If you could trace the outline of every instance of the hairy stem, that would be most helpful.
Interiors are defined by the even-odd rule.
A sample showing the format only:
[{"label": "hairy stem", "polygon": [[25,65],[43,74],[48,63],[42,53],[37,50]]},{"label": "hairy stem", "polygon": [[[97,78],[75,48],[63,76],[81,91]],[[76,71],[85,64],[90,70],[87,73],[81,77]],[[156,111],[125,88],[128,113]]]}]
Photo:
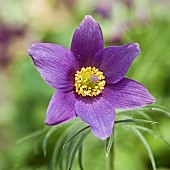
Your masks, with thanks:
[{"label": "hairy stem", "polygon": [[111,150],[110,148],[109,159],[109,170],[114,170],[114,141],[112,144]]},{"label": "hairy stem", "polygon": [[114,134],[111,135],[113,136],[109,136],[111,137],[107,139],[107,145],[106,143],[107,149],[106,147],[106,152],[110,152],[108,153],[107,162],[107,170],[114,170],[114,156],[115,158],[114,151]]}]

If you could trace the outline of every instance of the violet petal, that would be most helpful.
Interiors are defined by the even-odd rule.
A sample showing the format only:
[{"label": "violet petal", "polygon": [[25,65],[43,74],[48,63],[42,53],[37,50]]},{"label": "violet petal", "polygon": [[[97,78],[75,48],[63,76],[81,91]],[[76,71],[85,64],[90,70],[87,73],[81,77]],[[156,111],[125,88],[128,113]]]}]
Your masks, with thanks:
[{"label": "violet petal", "polygon": [[102,35],[101,29],[99,25],[92,17],[87,15],[79,26],[74,33],[71,46],[71,50],[77,58],[79,62],[80,67],[84,67],[91,66],[91,63],[92,59],[98,51],[104,48],[103,36]]},{"label": "violet petal", "polygon": [[105,88],[102,93],[102,97],[109,101],[109,102],[113,104],[114,108],[119,109],[130,109],[139,108],[155,102],[155,99],[143,85],[133,80],[127,78],[123,78],[122,80],[115,84],[110,85],[106,85]]},{"label": "violet petal", "polygon": [[94,58],[93,57],[93,62],[92,66],[96,67],[97,68],[104,73],[104,75],[106,78],[106,83],[108,84],[112,84],[116,83],[122,79],[128,70],[133,60],[139,55],[140,51],[139,45],[136,43],[131,43],[121,46],[109,47],[102,50],[98,52]]},{"label": "violet petal", "polygon": [[56,44],[46,43],[34,43],[29,49],[29,55],[31,56],[34,63],[37,69],[40,73],[42,77],[46,82],[49,85],[56,89],[59,89],[65,91],[69,91],[73,89],[74,85],[74,79],[75,73],[78,69],[78,64],[76,59],[72,52],[67,49],[64,47]]},{"label": "violet petal", "polygon": [[75,118],[76,117],[75,108],[76,97],[73,91],[65,93],[60,91],[57,91],[53,96],[49,104],[46,115],[46,119],[45,123],[48,125],[53,125],[67,122],[68,121]]},{"label": "violet petal", "polygon": [[99,96],[96,97],[79,97],[77,101],[76,102],[76,112],[79,117],[85,122],[90,125],[91,128],[94,135],[103,140],[110,136],[112,133],[113,126],[115,117],[115,113],[112,105],[108,101],[103,98]]}]

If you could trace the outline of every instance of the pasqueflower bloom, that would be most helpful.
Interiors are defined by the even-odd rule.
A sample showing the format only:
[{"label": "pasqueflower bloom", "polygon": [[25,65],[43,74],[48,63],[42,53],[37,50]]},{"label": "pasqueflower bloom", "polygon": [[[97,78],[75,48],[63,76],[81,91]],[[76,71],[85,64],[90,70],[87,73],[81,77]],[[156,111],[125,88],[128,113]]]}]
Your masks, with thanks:
[{"label": "pasqueflower bloom", "polygon": [[96,4],[94,8],[93,12],[104,19],[110,19],[111,17],[112,12],[112,8],[114,3],[112,0],[96,0]]},{"label": "pasqueflower bloom", "polygon": [[136,43],[131,43],[121,46],[113,46],[104,48],[103,36],[99,24],[90,16],[86,16],[79,27],[75,30],[72,41],[70,50],[60,45],[48,43],[33,43],[29,49],[29,55],[31,56],[35,66],[47,84],[54,88],[56,91],[50,102],[47,110],[45,123],[48,125],[54,125],[66,122],[78,116],[85,122],[90,125],[92,132],[99,138],[104,140],[112,134],[115,117],[115,109],[132,109],[141,107],[153,103],[155,100],[143,85],[133,80],[124,77],[133,60],[139,55],[140,51],[139,45]]}]

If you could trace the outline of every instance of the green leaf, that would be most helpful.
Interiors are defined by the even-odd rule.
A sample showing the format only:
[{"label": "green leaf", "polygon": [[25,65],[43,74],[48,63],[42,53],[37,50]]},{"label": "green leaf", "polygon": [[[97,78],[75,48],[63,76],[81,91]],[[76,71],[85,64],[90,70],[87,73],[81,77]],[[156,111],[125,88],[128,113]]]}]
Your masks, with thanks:
[{"label": "green leaf", "polygon": [[158,132],[155,131],[146,127],[141,126],[137,125],[133,125],[134,127],[140,130],[145,131],[150,134],[155,136],[156,137],[160,138],[167,146],[169,150],[170,148],[170,144],[166,141],[165,137],[161,134],[160,135],[160,131]]},{"label": "green leaf", "polygon": [[153,120],[146,112],[141,110],[142,111],[138,110],[140,111],[135,111],[140,115],[144,117],[144,118],[148,120],[152,120],[153,122]]},{"label": "green leaf", "polygon": [[158,137],[158,134],[153,130],[143,126],[137,125],[131,125],[134,127],[140,130],[145,131],[157,137]]},{"label": "green leaf", "polygon": [[44,158],[46,155],[46,149],[48,142],[49,137],[55,132],[58,127],[59,126],[54,126],[50,128],[50,129],[46,134],[42,142],[42,146],[44,154]]},{"label": "green leaf", "polygon": [[137,128],[130,126],[128,127],[132,127],[131,128],[135,133],[141,141],[145,147],[148,153],[148,155],[150,159],[153,169],[154,170],[156,170],[156,166],[154,158],[150,147],[144,136],[142,134]]},{"label": "green leaf", "polygon": [[[70,159],[73,149],[76,144],[76,139],[78,138],[75,139],[71,141],[70,142],[68,146],[67,144],[67,151],[66,164],[66,169],[69,169],[69,163]],[[63,149],[66,150],[66,147]]]},{"label": "green leaf", "polygon": [[70,143],[70,144],[67,149],[66,165],[66,169],[70,168],[69,167],[69,162],[72,152],[72,150],[76,144],[76,141],[80,134],[81,133],[85,131],[85,130],[89,128],[89,126],[87,126],[83,128],[78,131],[79,132],[74,133],[70,133],[68,136],[66,141],[63,146],[63,150],[65,150],[67,145]]},{"label": "green leaf", "polygon": [[[84,130],[88,129],[88,125],[87,127],[83,127],[82,129],[82,126],[86,125],[82,123],[80,123],[76,128],[75,126],[75,130],[72,130],[67,136],[66,140],[64,141],[62,153],[62,160],[64,159],[64,155],[65,151],[67,153],[66,160],[66,169],[68,169],[69,165],[70,156],[72,152],[72,150],[74,147],[76,143],[76,141],[79,136]],[[69,144],[70,144],[67,148],[65,147]],[[61,167],[61,162],[60,164],[60,169]]]},{"label": "green leaf", "polygon": [[80,139],[74,148],[70,158],[70,161],[69,170],[73,169],[72,168],[72,167],[74,160],[75,156],[77,152],[81,146],[83,141],[90,131],[91,130],[87,130],[87,132],[85,132],[81,135]]},{"label": "green leaf", "polygon": [[153,124],[159,123],[154,121],[142,119],[124,119],[122,120],[117,120],[116,119],[115,124],[124,123],[139,123],[146,124],[150,124],[155,125]]},{"label": "green leaf", "polygon": [[170,112],[164,110],[159,108],[153,108],[155,107],[151,108],[152,111],[156,111],[161,113],[166,116],[170,118]]},{"label": "green leaf", "polygon": [[64,154],[65,150],[63,147],[63,142],[64,144],[66,140],[67,141],[68,136],[70,136],[71,134],[71,136],[76,133],[77,133],[77,128],[78,130],[81,126],[82,128],[82,123],[77,122],[73,124],[66,128],[68,129],[64,130],[64,131],[58,139],[55,144],[53,152],[52,159],[50,166],[50,170],[55,170],[56,163],[57,153],[58,155],[61,150],[60,156],[58,162],[58,164],[61,170],[63,169]]},{"label": "green leaf", "polygon": [[72,140],[76,137],[82,132],[90,127],[91,126],[87,126],[85,127],[80,130],[75,134],[69,137],[65,143],[64,142],[63,148]]},{"label": "green leaf", "polygon": [[[62,148],[63,150],[62,145],[66,139],[67,135],[70,133],[70,129],[72,129],[72,131],[77,128],[77,124],[74,124],[67,127],[67,128],[58,139],[55,144],[54,150],[53,151],[52,160],[50,166],[50,170],[55,170],[57,154],[59,154],[59,152]],[[61,154],[59,161],[59,164],[61,167],[62,170],[62,163],[63,159],[61,158],[63,158]],[[60,153],[63,154],[63,153],[64,152]]]},{"label": "green leaf", "polygon": [[84,170],[82,162],[82,155],[83,145],[81,145],[78,151],[78,162],[80,169],[80,170]]},{"label": "green leaf", "polygon": [[135,116],[133,115],[139,115],[149,120],[153,120],[152,119],[145,111],[147,110],[141,109],[136,109],[134,110],[126,110],[118,111],[117,117],[118,116],[122,116],[120,115],[129,116],[133,116],[131,115]]},{"label": "green leaf", "polygon": [[44,130],[41,130],[37,131],[23,138],[16,141],[17,144],[19,144],[26,141],[27,140],[37,137],[43,134],[44,132]]},{"label": "green leaf", "polygon": [[133,110],[117,110],[118,115],[121,114],[119,115],[124,114],[129,114],[140,113],[142,111],[144,113],[146,113],[146,111],[159,112],[163,114],[165,116],[169,117],[170,119],[170,112],[167,111],[161,108],[155,107],[144,107],[146,108],[142,108]]},{"label": "green leaf", "polygon": [[106,158],[107,158],[110,152],[111,148],[113,144],[113,140],[114,140],[113,134],[107,139],[106,146]]}]

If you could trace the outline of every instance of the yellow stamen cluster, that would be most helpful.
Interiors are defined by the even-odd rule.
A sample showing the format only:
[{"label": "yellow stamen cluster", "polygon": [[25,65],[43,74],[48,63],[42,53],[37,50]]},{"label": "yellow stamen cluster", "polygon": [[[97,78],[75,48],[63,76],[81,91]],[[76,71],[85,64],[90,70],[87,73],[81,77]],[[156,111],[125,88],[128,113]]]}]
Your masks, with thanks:
[{"label": "yellow stamen cluster", "polygon": [[94,67],[88,67],[84,68],[84,66],[81,70],[76,72],[75,77],[75,87],[76,91],[79,95],[86,96],[96,96],[100,94],[104,88],[106,81],[104,79],[106,78],[103,76],[103,72],[100,71]]}]

